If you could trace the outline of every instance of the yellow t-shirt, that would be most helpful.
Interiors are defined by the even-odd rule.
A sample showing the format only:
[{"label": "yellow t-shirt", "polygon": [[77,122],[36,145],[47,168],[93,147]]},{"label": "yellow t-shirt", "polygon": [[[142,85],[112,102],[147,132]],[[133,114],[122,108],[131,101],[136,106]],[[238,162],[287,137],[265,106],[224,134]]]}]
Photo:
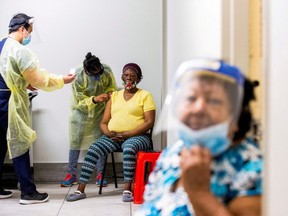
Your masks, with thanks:
[{"label": "yellow t-shirt", "polygon": [[156,108],[154,100],[150,93],[142,89],[138,89],[138,90],[130,100],[125,101],[124,96],[124,89],[113,93],[111,97],[111,118],[108,124],[108,129],[111,131],[121,132],[133,130],[139,126],[144,123],[144,113],[151,110],[155,110]]}]

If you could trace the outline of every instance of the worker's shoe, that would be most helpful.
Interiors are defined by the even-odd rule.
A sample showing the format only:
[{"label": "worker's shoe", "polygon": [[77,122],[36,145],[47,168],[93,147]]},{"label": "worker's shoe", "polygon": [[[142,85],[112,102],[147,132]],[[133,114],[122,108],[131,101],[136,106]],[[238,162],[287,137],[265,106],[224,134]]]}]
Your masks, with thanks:
[{"label": "worker's shoe", "polygon": [[[98,174],[96,178],[96,184],[99,188],[101,184],[102,174]],[[108,184],[106,180],[107,179],[103,179],[103,182],[102,187],[107,187],[108,185]]]},{"label": "worker's shoe", "polygon": [[7,191],[2,188],[0,188],[0,199],[4,199],[12,197],[12,192],[11,191]]},{"label": "worker's shoe", "polygon": [[47,201],[48,201],[49,197],[50,196],[46,193],[40,193],[37,191],[33,192],[35,193],[29,194],[25,193],[21,193],[20,205],[21,204],[26,205],[30,204],[43,203]]},{"label": "worker's shoe", "polygon": [[66,175],[66,176],[64,180],[60,183],[61,187],[69,187],[75,184],[77,184],[77,180],[75,176],[74,176],[69,173],[67,174]]}]

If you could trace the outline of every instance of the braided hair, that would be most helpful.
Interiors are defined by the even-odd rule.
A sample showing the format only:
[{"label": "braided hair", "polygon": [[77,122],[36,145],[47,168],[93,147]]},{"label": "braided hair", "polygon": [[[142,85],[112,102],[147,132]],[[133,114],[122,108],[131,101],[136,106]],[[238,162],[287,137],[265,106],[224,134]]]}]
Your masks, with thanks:
[{"label": "braided hair", "polygon": [[[104,68],[99,59],[99,58],[94,55],[91,54],[91,52],[88,52],[86,55],[85,60],[83,62],[83,66],[86,74],[90,76],[96,76],[96,73],[99,77],[104,72]],[[97,71],[100,69],[100,72]]]}]

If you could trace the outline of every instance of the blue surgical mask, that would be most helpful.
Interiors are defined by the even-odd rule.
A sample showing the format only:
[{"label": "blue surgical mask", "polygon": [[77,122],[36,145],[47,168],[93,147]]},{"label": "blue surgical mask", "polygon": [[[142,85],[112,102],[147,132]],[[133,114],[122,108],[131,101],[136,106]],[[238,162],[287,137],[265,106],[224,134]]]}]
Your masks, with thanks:
[{"label": "blue surgical mask", "polygon": [[22,45],[26,45],[30,43],[31,39],[31,34],[29,34],[27,38],[23,38],[22,43]]},{"label": "blue surgical mask", "polygon": [[209,149],[212,156],[216,156],[220,154],[229,148],[231,141],[228,137],[229,126],[229,122],[227,120],[226,122],[215,125],[204,129],[198,130],[193,130],[188,127],[187,126],[182,124],[180,128],[179,134],[180,138],[184,143],[184,144],[189,150],[192,146],[196,145],[199,145],[208,149]]}]

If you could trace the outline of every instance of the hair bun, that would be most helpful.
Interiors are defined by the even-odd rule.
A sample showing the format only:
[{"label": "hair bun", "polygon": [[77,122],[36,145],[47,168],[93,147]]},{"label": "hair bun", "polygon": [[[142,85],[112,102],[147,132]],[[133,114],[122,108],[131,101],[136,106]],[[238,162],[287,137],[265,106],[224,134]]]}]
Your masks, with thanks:
[{"label": "hair bun", "polygon": [[85,58],[88,60],[92,58],[92,56],[91,52],[89,52],[87,53]]},{"label": "hair bun", "polygon": [[260,82],[258,80],[254,80],[252,83],[254,87],[256,87],[260,85]]}]

